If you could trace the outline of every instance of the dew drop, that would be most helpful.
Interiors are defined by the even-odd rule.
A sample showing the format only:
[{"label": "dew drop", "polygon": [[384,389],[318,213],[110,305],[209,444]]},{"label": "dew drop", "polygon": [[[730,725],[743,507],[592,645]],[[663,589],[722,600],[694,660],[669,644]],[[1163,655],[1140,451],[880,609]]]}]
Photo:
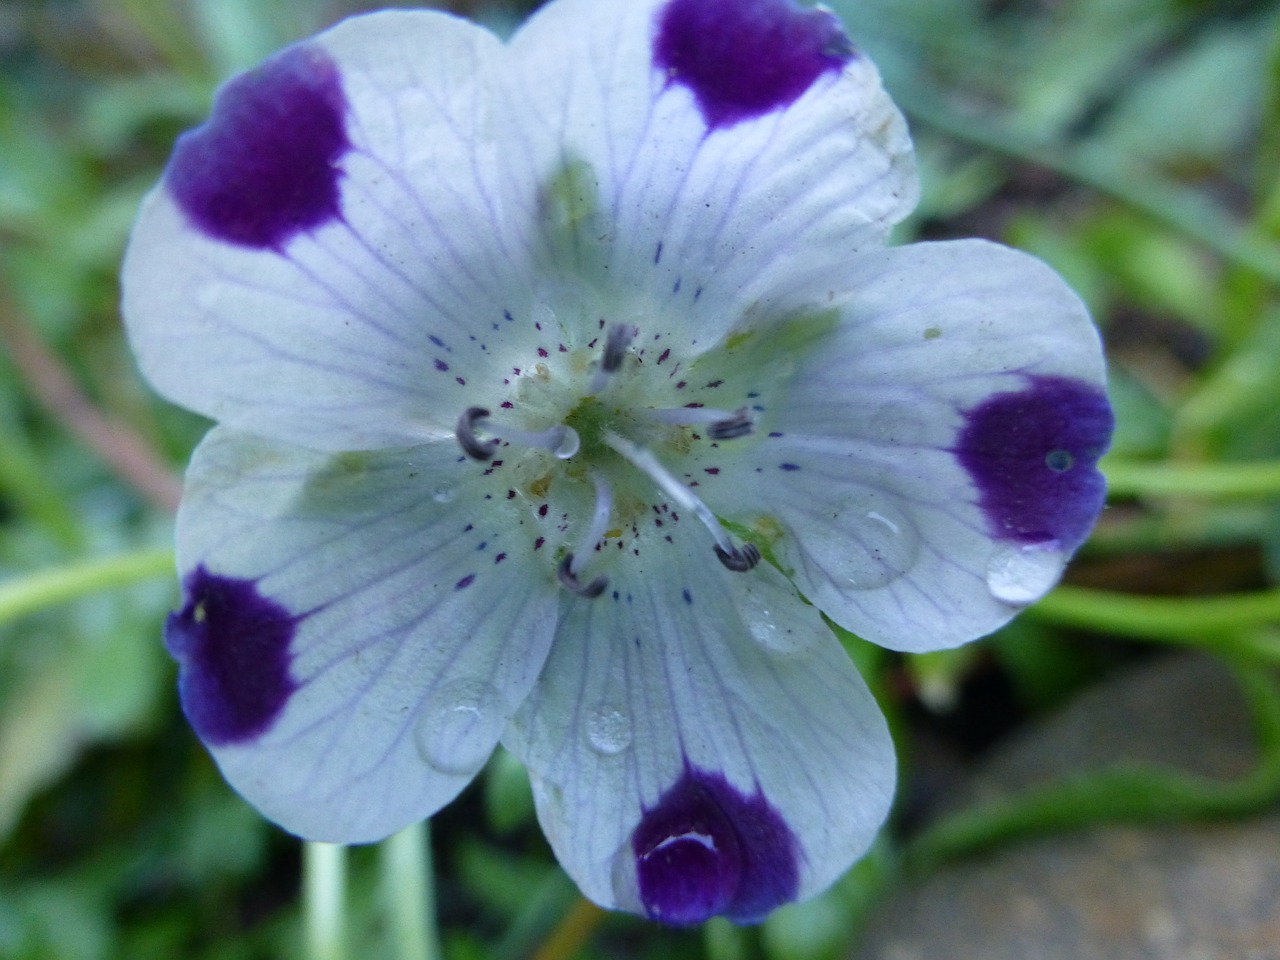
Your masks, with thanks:
[{"label": "dew drop", "polygon": [[507,719],[500,708],[502,700],[496,689],[485,682],[465,679],[448,682],[435,696],[415,729],[415,744],[424,761],[442,773],[454,775],[470,775],[480,768],[493,750]]},{"label": "dew drop", "polygon": [[626,750],[631,744],[632,736],[630,723],[625,715],[617,709],[607,704],[602,704],[595,707],[588,716],[586,726],[586,733],[589,745],[598,753],[608,756],[616,755]]},{"label": "dew drop", "polygon": [[1045,458],[1045,462],[1049,469],[1058,473],[1064,473],[1072,469],[1074,462],[1074,457],[1070,451],[1062,449],[1049,451]]},{"label": "dew drop", "polygon": [[815,637],[813,631],[804,629],[798,617],[795,625],[779,624],[770,608],[754,605],[743,612],[750,635],[755,642],[768,652],[782,656],[794,655],[802,652],[813,644]]},{"label": "dew drop", "polygon": [[833,545],[833,550],[842,555],[838,566],[850,571],[849,586],[856,590],[878,589],[897,579],[911,569],[918,560],[921,544],[920,532],[911,519],[885,497],[866,497],[860,505],[851,505],[851,511],[861,510],[861,516],[854,526],[855,544]]},{"label": "dew drop", "polygon": [[456,491],[450,487],[441,486],[435,489],[432,494],[432,498],[436,503],[447,504],[453,501],[456,495]]},{"label": "dew drop", "polygon": [[988,588],[995,599],[1013,605],[1026,605],[1042,597],[1057,581],[1065,565],[1066,558],[1056,540],[1039,544],[1023,546],[1007,545],[997,549],[988,563],[986,578]]}]

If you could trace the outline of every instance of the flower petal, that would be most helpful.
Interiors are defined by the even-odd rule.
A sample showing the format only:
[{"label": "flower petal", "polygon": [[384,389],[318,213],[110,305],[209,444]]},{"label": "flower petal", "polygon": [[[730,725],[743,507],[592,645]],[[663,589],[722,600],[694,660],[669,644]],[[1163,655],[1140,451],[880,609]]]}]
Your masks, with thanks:
[{"label": "flower petal", "polygon": [[412,444],[437,437],[508,368],[502,349],[518,336],[533,336],[532,324],[513,323],[529,311],[528,283],[497,172],[494,97],[501,80],[502,45],[484,30],[441,13],[393,12],[353,18],[234,79],[219,92],[210,121],[180,138],[162,182],[145,202],[127,252],[123,273],[123,309],[131,341],[147,378],[168,398],[232,426],[318,449],[359,449]]},{"label": "flower petal", "polygon": [[739,575],[714,564],[699,532],[668,523],[670,545],[654,534],[629,562],[613,564],[611,588],[596,600],[567,599],[547,669],[503,741],[530,767],[541,824],[561,862],[591,900],[676,924],[696,923],[721,913],[739,922],[755,922],[780,903],[817,894],[864,852],[888,811],[894,779],[893,753],[885,722],[864,683],[816,611],[802,602],[781,576],[766,565]]},{"label": "flower petal", "polygon": [[918,193],[905,123],[882,89],[874,65],[849,45],[830,12],[803,8],[789,0],[560,0],[543,8],[511,41],[519,114],[512,121],[519,155],[541,172],[541,208],[551,269],[620,291],[645,291],[636,319],[643,331],[670,333],[677,351],[710,347],[743,314],[769,318],[825,295],[851,253],[883,244],[889,228],[913,207]]},{"label": "flower petal", "polygon": [[373,841],[435,811],[462,789],[487,758],[504,727],[537,678],[554,632],[557,596],[553,572],[520,528],[525,518],[497,492],[500,477],[477,477],[451,445],[326,456],[216,428],[195,453],[178,522],[178,561],[184,576],[184,607],[169,619],[165,640],[179,663],[183,708],[232,785],[267,816],[304,838],[340,842]]},{"label": "flower petal", "polygon": [[1103,504],[1104,482],[1095,465],[1110,441],[1112,426],[1099,341],[1084,307],[1054,272],[1025,254],[982,241],[956,241],[894,249],[855,258],[850,264],[847,298],[836,303],[839,318],[828,334],[814,336],[807,350],[759,416],[760,441],[715,449],[715,475],[699,470],[700,492],[716,512],[755,531],[808,599],[839,624],[876,643],[909,652],[950,647],[990,632],[1053,587],[1069,555],[1083,542]]}]

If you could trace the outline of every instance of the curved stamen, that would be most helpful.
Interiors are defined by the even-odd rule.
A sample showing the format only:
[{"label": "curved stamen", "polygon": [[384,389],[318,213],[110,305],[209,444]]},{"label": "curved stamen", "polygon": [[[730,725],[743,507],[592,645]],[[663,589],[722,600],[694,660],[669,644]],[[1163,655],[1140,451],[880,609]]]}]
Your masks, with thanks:
[{"label": "curved stamen", "polygon": [[580,574],[584,562],[582,558],[589,555],[604,538],[610,520],[612,509],[612,490],[606,480],[596,471],[592,471],[591,478],[595,487],[596,501],[591,523],[586,534],[580,543],[571,567],[571,572],[575,577]]},{"label": "curved stamen", "polygon": [[701,407],[684,407],[678,408],[650,409],[643,411],[646,416],[658,422],[676,425],[706,425],[708,437],[713,440],[725,440],[734,439],[748,435],[754,431],[754,421],[750,408],[742,407],[733,412]]},{"label": "curved stamen", "polygon": [[652,479],[679,507],[693,512],[714,537],[716,555],[726,567],[737,572],[749,571],[759,562],[760,552],[754,544],[746,543],[740,548],[733,541],[708,506],[665,468],[650,451],[610,431],[604,431],[603,438],[605,443]]},{"label": "curved stamen", "polygon": [[486,461],[492,458],[498,445],[496,440],[480,441],[476,435],[475,430],[477,423],[491,415],[489,410],[479,407],[469,407],[460,416],[456,427],[455,434],[465,454],[473,459]]},{"label": "curved stamen", "polygon": [[759,562],[762,556],[760,550],[754,544],[747,542],[740,548],[731,553],[726,551],[717,543],[714,547],[715,554],[725,567],[734,572],[744,572],[753,569]]},{"label": "curved stamen", "polygon": [[[490,413],[486,408],[472,407],[465,410],[458,422],[456,435],[465,453],[475,459],[484,461],[492,458],[500,440],[528,447],[548,450],[560,459],[569,459],[577,453],[580,447],[580,438],[576,430],[563,424],[538,432],[527,431],[506,423],[490,420]],[[475,433],[482,420],[484,431],[496,437],[482,442]]]},{"label": "curved stamen", "polygon": [[736,439],[751,434],[755,426],[749,410],[743,406],[730,417],[712,423],[708,430],[708,436],[713,440],[725,440]]},{"label": "curved stamen", "polygon": [[608,584],[608,578],[602,575],[598,576],[588,583],[583,584],[573,569],[575,562],[575,555],[571,553],[566,553],[557,571],[557,576],[560,583],[564,588],[586,599],[593,599],[599,597],[604,591]]},{"label": "curved stamen", "polygon": [[587,396],[593,396],[601,391],[621,368],[624,361],[627,349],[638,333],[637,327],[627,324],[615,324],[608,333],[601,360],[594,374],[587,391]]}]

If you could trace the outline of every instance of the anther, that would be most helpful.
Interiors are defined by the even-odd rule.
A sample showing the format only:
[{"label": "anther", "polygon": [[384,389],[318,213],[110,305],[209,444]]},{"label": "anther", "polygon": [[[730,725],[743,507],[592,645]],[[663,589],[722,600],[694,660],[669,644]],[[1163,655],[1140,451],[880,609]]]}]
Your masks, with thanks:
[{"label": "anther", "polygon": [[749,435],[753,430],[753,423],[748,408],[742,407],[734,413],[732,417],[713,422],[707,430],[709,438],[717,441],[734,439]]},{"label": "anther", "polygon": [[714,545],[714,550],[717,557],[726,568],[735,572],[746,572],[757,566],[762,556],[760,550],[753,543],[747,542],[740,547],[734,546],[727,550],[718,543]]},{"label": "anther", "polygon": [[480,407],[468,407],[458,419],[455,433],[459,443],[466,455],[476,460],[486,461],[491,459],[498,446],[497,440],[482,441],[476,436],[475,429],[478,422],[490,416],[490,411]]},{"label": "anther", "polygon": [[608,585],[608,578],[603,575],[598,576],[586,584],[582,583],[574,569],[574,554],[566,553],[558,569],[557,574],[559,582],[564,588],[577,595],[587,599],[593,599],[598,597],[604,592]]},{"label": "anther", "polygon": [[635,327],[625,324],[617,324],[609,331],[603,353],[601,364],[601,369],[608,373],[616,373],[621,367],[628,347],[635,337],[637,332]]},{"label": "anther", "polygon": [[627,349],[638,333],[637,328],[629,324],[615,324],[608,333],[601,358],[587,390],[587,395],[594,396],[606,387],[612,378],[621,368],[625,359]]},{"label": "anther", "polygon": [[644,415],[655,421],[668,424],[686,426],[704,426],[711,440],[728,440],[748,435],[754,431],[754,419],[750,409],[744,406],[733,412],[701,407],[670,408],[650,409],[643,411]]}]

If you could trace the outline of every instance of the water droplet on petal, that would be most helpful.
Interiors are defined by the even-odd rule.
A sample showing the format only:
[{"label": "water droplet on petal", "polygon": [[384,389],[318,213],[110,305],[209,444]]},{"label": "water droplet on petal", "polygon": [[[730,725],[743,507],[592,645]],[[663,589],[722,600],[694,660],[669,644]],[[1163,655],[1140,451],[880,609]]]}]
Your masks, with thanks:
[{"label": "water droplet on petal", "polygon": [[1039,599],[1053,587],[1065,566],[1066,558],[1057,540],[1039,544],[1022,546],[1006,545],[997,549],[989,561],[986,574],[987,585],[993,597],[1002,602],[1014,605],[1025,605]]},{"label": "water droplet on petal", "polygon": [[445,504],[452,502],[456,495],[456,491],[453,488],[442,486],[435,489],[432,494],[432,498],[436,503]]},{"label": "water droplet on petal", "polygon": [[632,737],[630,721],[621,711],[607,704],[601,704],[594,708],[587,717],[586,730],[588,742],[596,752],[608,756],[615,755],[626,750],[631,745]]},{"label": "water droplet on petal", "polygon": [[781,624],[769,608],[757,608],[744,611],[744,617],[750,634],[753,640],[768,652],[783,656],[794,655],[802,652],[811,646],[817,637],[813,630],[804,629],[798,617],[794,624],[788,624],[785,619]]},{"label": "water droplet on petal", "polygon": [[[887,499],[868,498],[861,519],[854,528],[855,544],[846,544],[844,550],[848,559],[840,565],[853,572],[848,582],[853,589],[875,589],[885,586],[904,574],[914,566],[920,554],[921,540],[919,532],[913,521],[902,511],[890,504]],[[851,547],[857,553],[849,554]]]},{"label": "water droplet on petal", "polygon": [[493,750],[506,722],[501,696],[495,688],[481,681],[463,679],[449,682],[433,698],[415,729],[415,742],[420,755],[431,766],[443,773],[457,775],[471,775],[481,767]]}]

